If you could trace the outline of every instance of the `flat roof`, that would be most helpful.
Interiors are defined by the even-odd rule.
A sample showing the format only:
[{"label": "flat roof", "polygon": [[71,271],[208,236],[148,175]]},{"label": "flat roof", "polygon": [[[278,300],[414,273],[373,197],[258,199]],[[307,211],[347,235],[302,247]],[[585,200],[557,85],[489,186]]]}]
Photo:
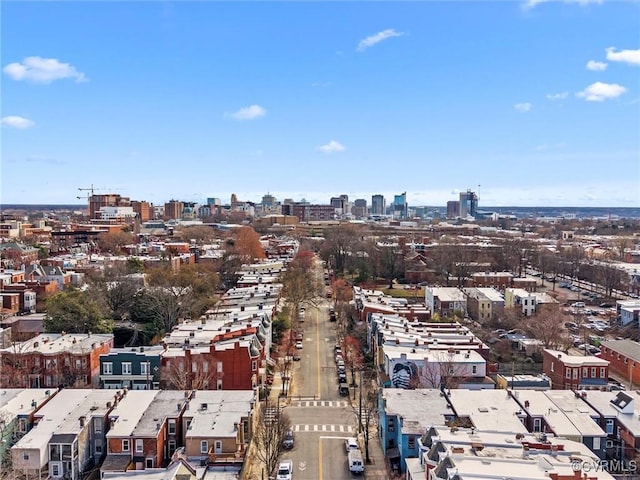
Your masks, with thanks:
[{"label": "flat roof", "polygon": [[484,389],[480,390],[452,389],[446,392],[455,412],[459,417],[468,417],[477,429],[486,431],[523,433],[527,431],[525,427],[516,414],[521,408],[506,390],[494,390]]},{"label": "flat roof", "polygon": [[183,418],[193,418],[186,433],[186,438],[195,437],[236,437],[235,423],[239,423],[240,419],[249,415],[255,399],[255,393],[251,390],[207,390],[205,391],[197,391],[194,398],[189,403],[189,409],[184,413]]},{"label": "flat roof", "polygon": [[86,398],[82,401],[60,425],[55,433],[69,433],[76,434],[82,431],[79,420],[83,415],[87,421],[93,416],[104,417],[111,407],[107,407],[107,402],[113,402],[114,395],[113,390],[106,390],[96,389],[90,391]]},{"label": "flat roof", "polygon": [[403,424],[402,429],[403,433],[423,434],[430,426],[443,426],[445,422],[445,414],[451,414],[446,398],[441,394],[440,389],[421,389],[409,390],[390,388],[384,388],[382,391],[382,396],[385,403],[385,410],[388,415],[395,415],[403,417]]},{"label": "flat roof", "polygon": [[124,437],[131,436],[136,426],[147,409],[153,400],[160,392],[160,390],[129,390],[125,396],[120,400],[118,404],[109,415],[110,418],[115,418],[116,420],[107,434],[107,438],[112,437]]},{"label": "flat roof", "polygon": [[113,334],[57,334],[49,333],[39,335],[31,339],[11,347],[0,350],[3,352],[24,354],[34,352],[39,352],[45,354],[56,354],[61,352],[84,353],[88,353],[100,344],[113,342]]},{"label": "flat roof", "polygon": [[168,417],[177,417],[185,402],[185,392],[181,390],[161,390],[151,402],[133,430],[133,434],[137,437],[156,437],[164,421]]},{"label": "flat roof", "polygon": [[605,347],[610,349],[627,357],[637,362],[640,362],[640,343],[634,341],[629,339],[624,339],[620,340],[610,340],[601,342],[601,347]]},{"label": "flat roof", "polygon": [[[35,389],[9,388],[0,390],[0,415],[4,414],[8,414],[10,418],[14,418],[20,415],[25,415],[31,412],[51,396],[57,393],[57,389],[47,388],[49,389]],[[31,405],[35,401],[36,407]]]},{"label": "flat roof", "polygon": [[576,355],[570,355],[560,351],[549,349],[544,349],[545,352],[547,352],[566,365],[579,367],[582,366],[599,366],[604,367],[609,365],[609,362],[607,360],[597,357],[589,355],[590,356]]},{"label": "flat roof", "polygon": [[634,399],[634,411],[631,413],[624,413],[614,407],[611,401],[615,399],[618,393],[617,391],[605,392],[597,390],[591,390],[586,392],[586,396],[582,400],[590,405],[601,414],[606,417],[615,418],[636,436],[640,436],[640,405],[638,404],[640,397],[637,392],[625,392]]},{"label": "flat roof", "polygon": [[75,410],[89,395],[93,391],[90,389],[63,389],[57,393],[54,397],[38,411],[36,417],[40,419],[35,427],[33,428],[12,447],[16,449],[38,449],[41,453],[41,465],[46,464],[46,459],[43,453],[52,435],[67,418],[72,417]]}]

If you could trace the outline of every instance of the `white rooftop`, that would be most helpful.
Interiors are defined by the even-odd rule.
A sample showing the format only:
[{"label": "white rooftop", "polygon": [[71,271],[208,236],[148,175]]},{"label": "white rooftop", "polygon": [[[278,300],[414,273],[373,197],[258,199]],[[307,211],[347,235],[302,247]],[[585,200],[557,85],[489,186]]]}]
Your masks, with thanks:
[{"label": "white rooftop", "polygon": [[527,431],[525,427],[516,414],[520,409],[519,405],[510,396],[506,390],[479,390],[453,389],[447,392],[450,402],[459,417],[469,417],[477,429],[485,431],[523,433]]},{"label": "white rooftop", "polygon": [[113,425],[107,434],[107,438],[112,437],[126,437],[131,436],[133,431],[143,415],[155,397],[159,394],[160,390],[130,390],[119,402],[109,415],[109,419],[116,419]]},{"label": "white rooftop", "polygon": [[235,424],[240,422],[241,417],[248,417],[252,409],[256,394],[251,390],[207,390],[205,391],[197,391],[194,398],[189,403],[189,408],[184,414],[184,418],[193,418],[186,433],[186,438],[195,437],[236,437]]}]

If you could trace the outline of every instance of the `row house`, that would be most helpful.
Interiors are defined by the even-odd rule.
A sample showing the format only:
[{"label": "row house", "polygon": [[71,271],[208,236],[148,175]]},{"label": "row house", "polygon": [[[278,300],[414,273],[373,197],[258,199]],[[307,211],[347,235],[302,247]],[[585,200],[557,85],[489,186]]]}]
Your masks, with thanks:
[{"label": "row house", "polygon": [[[15,342],[22,342],[38,336],[44,332],[44,322],[45,314],[36,314],[15,315],[7,316],[0,319],[0,328],[8,329],[11,333],[10,341]],[[0,346],[0,349],[8,347],[11,343],[7,343],[3,346]]]},{"label": "row house", "polygon": [[599,425],[607,434],[605,445],[606,458],[627,461],[636,459],[637,452],[640,448],[640,399],[637,392],[595,391],[587,391],[581,396],[582,400],[599,414]]},{"label": "row house", "polygon": [[42,334],[23,342],[18,342],[9,347],[0,350],[0,388],[14,387],[31,388],[70,386],[78,388],[97,386],[99,382],[100,370],[100,355],[109,352],[113,346],[113,334],[67,334],[63,332],[59,334]]},{"label": "row house", "polygon": [[505,291],[505,308],[514,308],[520,310],[522,314],[527,317],[533,315],[536,310],[536,298],[532,293],[520,288],[507,288]]},{"label": "row house", "polygon": [[227,465],[231,464],[241,465],[244,461],[251,435],[251,417],[255,400],[255,393],[251,390],[227,391],[212,391],[194,391],[183,415],[183,424],[185,455],[191,462],[210,465],[223,464]]},{"label": "row house", "polygon": [[3,389],[0,393],[0,471],[8,466],[10,457],[10,453],[9,449],[32,428],[36,412],[41,408],[57,393],[57,389]]},{"label": "row house", "polygon": [[478,272],[470,274],[475,287],[494,288],[499,290],[503,290],[512,284],[513,275],[509,272]]},{"label": "row house", "polygon": [[473,319],[481,323],[498,318],[503,314],[505,303],[504,297],[499,291],[494,288],[477,287],[475,288],[469,288],[465,290],[467,297],[467,307],[469,316]]},{"label": "row house", "polygon": [[620,325],[623,326],[631,325],[640,326],[640,300],[618,300],[616,303],[616,308],[619,321]]},{"label": "row house", "polygon": [[0,292],[0,310],[3,315],[10,315],[18,313],[20,309],[20,296],[18,293],[14,293]]},{"label": "row house", "polygon": [[431,318],[431,311],[423,304],[409,304],[406,299],[392,297],[385,295],[380,291],[363,289],[358,286],[353,288],[355,306],[361,321],[367,321],[368,316],[375,313],[400,316],[412,322],[428,322]]},{"label": "row house", "polygon": [[614,373],[636,385],[640,384],[640,343],[634,341],[629,339],[623,339],[619,340],[611,340],[605,341],[600,344],[601,353],[600,358],[608,361],[611,373]]},{"label": "row house", "polygon": [[528,431],[536,433],[541,432],[579,442],[587,446],[599,459],[604,459],[606,451],[606,434],[599,424],[599,414],[583,402],[581,393],[568,390],[552,390],[544,391],[526,390],[520,391],[514,390],[509,392],[520,407],[522,412],[526,415],[523,419]]},{"label": "row house", "polygon": [[121,389],[126,387],[131,390],[146,389],[159,389],[161,373],[161,356],[165,350],[163,346],[159,346],[145,346],[130,348],[119,348],[113,349],[108,353],[100,355],[100,388],[111,389]]},{"label": "row house", "polygon": [[105,435],[108,428],[107,416],[113,405],[111,392],[87,389],[64,389],[59,391],[33,413],[33,426],[11,449],[12,465],[16,472],[20,472],[26,475],[41,478],[43,472],[47,472],[49,478],[81,479],[91,469],[99,464],[105,453]]},{"label": "row house", "polygon": [[53,265],[41,265],[35,264],[27,267],[25,276],[28,280],[46,282],[55,281],[58,285],[59,290],[62,290],[72,283],[72,272],[67,272],[61,267]]},{"label": "row house", "polygon": [[613,480],[613,476],[605,471],[598,458],[586,446],[568,439],[521,433],[511,436],[489,431],[479,431],[475,428],[441,427],[434,427],[418,440],[420,451],[418,458],[408,458],[406,480],[454,478],[507,478],[515,480]]},{"label": "row house", "polygon": [[255,388],[261,382],[259,368],[263,360],[262,351],[262,346],[255,334],[248,334],[229,338],[217,337],[208,347],[190,346],[188,339],[182,348],[169,348],[162,354],[162,383],[169,388],[182,388],[229,390],[243,390]]},{"label": "row house", "polygon": [[552,389],[581,390],[602,389],[607,387],[609,374],[609,362],[605,359],[593,356],[569,355],[559,351],[548,349],[543,349],[543,372],[551,381]]},{"label": "row house", "polygon": [[425,292],[425,303],[428,309],[434,314],[436,313],[443,318],[452,317],[459,311],[465,317],[467,310],[467,300],[464,291],[458,288],[452,287],[426,287]]},{"label": "row house", "polygon": [[0,290],[0,294],[11,293],[17,294],[19,299],[18,311],[22,313],[36,313],[37,296],[36,292],[23,283],[11,283],[13,284],[6,285]]},{"label": "row house", "polygon": [[19,242],[6,242],[0,244],[0,254],[3,259],[11,259],[13,264],[12,267],[18,269],[24,265],[30,265],[38,260],[40,251],[36,248]]}]

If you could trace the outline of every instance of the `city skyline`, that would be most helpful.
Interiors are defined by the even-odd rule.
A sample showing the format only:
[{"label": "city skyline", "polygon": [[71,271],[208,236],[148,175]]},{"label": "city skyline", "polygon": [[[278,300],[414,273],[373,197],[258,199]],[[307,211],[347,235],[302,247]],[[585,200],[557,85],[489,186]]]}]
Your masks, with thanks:
[{"label": "city skyline", "polygon": [[639,207],[640,201],[640,1],[529,1],[519,2],[412,2],[401,5],[378,2],[264,2],[8,2],[2,10],[2,204],[72,204],[93,184],[97,193],[114,193],[159,204],[172,199],[200,202],[209,197],[229,198],[234,192],[240,200],[259,202],[263,194],[323,204],[343,192],[352,200],[383,194],[388,201],[405,190],[409,205],[445,205],[468,188],[479,193],[479,206]]}]

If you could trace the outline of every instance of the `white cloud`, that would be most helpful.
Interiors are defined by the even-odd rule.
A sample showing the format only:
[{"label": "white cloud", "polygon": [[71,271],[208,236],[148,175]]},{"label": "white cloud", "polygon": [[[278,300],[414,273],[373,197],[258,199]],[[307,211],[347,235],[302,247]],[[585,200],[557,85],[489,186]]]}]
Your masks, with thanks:
[{"label": "white cloud", "polygon": [[[526,0],[522,5],[523,9],[527,10],[532,9],[538,5],[544,3],[550,2],[555,0]],[[570,3],[577,4],[584,6],[591,4],[597,4],[599,5],[603,3],[603,0],[562,0],[566,3]]]},{"label": "white cloud", "polygon": [[395,29],[386,29],[375,34],[367,37],[360,41],[356,50],[361,52],[379,43],[390,38],[402,36],[404,35],[404,33],[395,31]]},{"label": "white cloud", "polygon": [[1,119],[2,125],[14,128],[21,129],[26,129],[32,127],[35,123],[27,118],[19,116],[6,116]]},{"label": "white cloud", "polygon": [[532,106],[532,104],[528,102],[524,102],[526,103],[520,103],[516,104],[513,106],[516,111],[521,112],[527,112],[531,110]]},{"label": "white cloud", "polygon": [[576,93],[576,96],[583,98],[587,101],[593,101],[600,102],[611,98],[615,98],[625,93],[627,89],[621,85],[615,84],[609,84],[601,82],[595,82],[584,89],[583,91]]},{"label": "white cloud", "polygon": [[331,141],[324,145],[317,147],[318,150],[324,153],[332,153],[344,151],[347,148],[340,143],[334,140],[331,140]]},{"label": "white cloud", "polygon": [[606,49],[606,56],[607,60],[617,62],[623,62],[635,65],[640,65],[640,49],[636,50],[621,50],[616,52],[616,47],[611,47]]},{"label": "white cloud", "polygon": [[258,105],[253,105],[246,107],[242,108],[237,111],[233,113],[228,115],[232,118],[239,121],[256,119],[265,116],[267,112],[264,108]]},{"label": "white cloud", "polygon": [[592,60],[589,60],[586,65],[586,69],[593,71],[604,71],[607,67],[608,64],[604,62],[600,62]]},{"label": "white cloud", "polygon": [[318,88],[323,88],[331,86],[333,84],[330,82],[314,82],[310,84],[312,85],[310,86]]},{"label": "white cloud", "polygon": [[77,82],[83,82],[88,81],[84,73],[80,72],[73,66],[67,63],[61,63],[58,59],[52,58],[44,58],[37,56],[31,56],[24,59],[22,63],[16,62],[8,64],[3,69],[4,73],[8,75],[15,80],[25,80],[34,83],[48,84],[56,80],[65,79],[73,79]]},{"label": "white cloud", "polygon": [[547,93],[546,98],[553,101],[558,100],[562,100],[567,98],[568,94],[568,92],[564,91],[566,92],[562,92],[553,94],[548,94]]}]

